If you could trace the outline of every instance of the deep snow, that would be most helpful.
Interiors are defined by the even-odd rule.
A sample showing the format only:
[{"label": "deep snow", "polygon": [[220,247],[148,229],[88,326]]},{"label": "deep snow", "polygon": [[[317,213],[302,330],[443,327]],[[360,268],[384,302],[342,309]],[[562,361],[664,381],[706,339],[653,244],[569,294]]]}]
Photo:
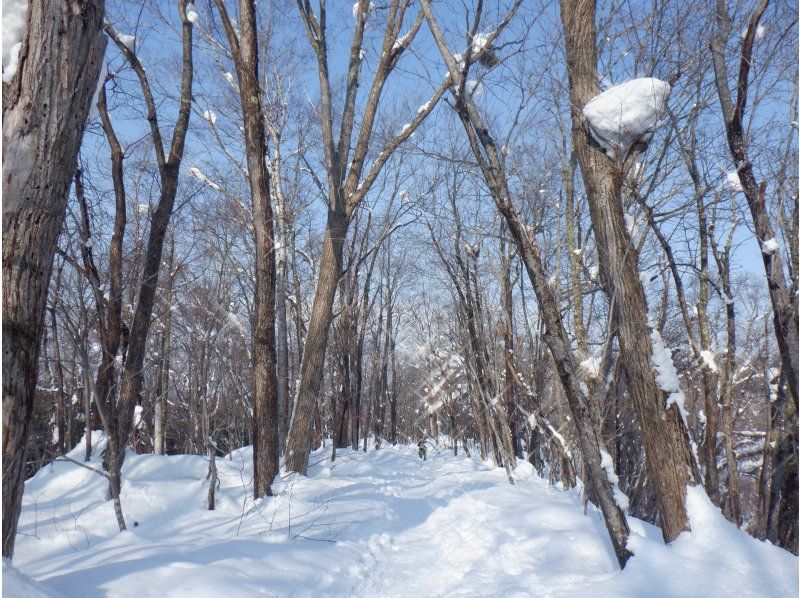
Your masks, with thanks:
[{"label": "deep snow", "polygon": [[[662,545],[658,528],[631,518],[631,547],[636,554],[623,573],[619,571],[601,519],[592,508],[584,516],[579,491],[561,492],[549,486],[523,461],[516,470],[517,486],[508,485],[503,470],[443,449],[431,449],[426,463],[417,459],[415,446],[400,446],[362,453],[340,450],[336,463],[329,462],[327,450],[314,452],[308,478],[288,477],[277,484],[278,496],[254,503],[246,496],[251,480],[251,449],[242,449],[218,461],[221,485],[215,512],[205,510],[207,462],[200,456],[129,455],[125,462],[122,501],[130,531],[118,533],[111,503],[105,500],[105,479],[70,462],[50,464],[27,483],[13,570],[4,566],[4,596],[41,596],[43,591],[70,596],[226,596],[542,596],[797,596],[797,558],[778,548],[754,540],[723,519],[701,491],[690,492],[688,501],[694,533],[682,535],[670,548]],[[23,573],[41,584],[27,587]],[[83,449],[79,445],[71,455],[80,460]]]}]

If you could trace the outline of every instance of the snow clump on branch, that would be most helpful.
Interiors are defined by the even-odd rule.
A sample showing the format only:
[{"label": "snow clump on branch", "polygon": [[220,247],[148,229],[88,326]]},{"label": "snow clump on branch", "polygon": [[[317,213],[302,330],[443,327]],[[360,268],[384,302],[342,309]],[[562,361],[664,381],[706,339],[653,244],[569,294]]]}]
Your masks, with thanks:
[{"label": "snow clump on branch", "polygon": [[[364,15],[362,12],[362,15],[365,20],[371,16],[376,9],[376,5],[372,2],[368,2],[367,11]],[[359,8],[360,2],[356,1],[352,6],[352,10],[353,18],[358,19],[359,15]]]},{"label": "snow clump on branch", "polygon": [[669,84],[656,78],[639,78],[610,88],[591,99],[583,108],[583,114],[588,120],[594,137],[612,159],[623,158],[634,144],[640,141],[648,141],[665,107],[671,88]]}]

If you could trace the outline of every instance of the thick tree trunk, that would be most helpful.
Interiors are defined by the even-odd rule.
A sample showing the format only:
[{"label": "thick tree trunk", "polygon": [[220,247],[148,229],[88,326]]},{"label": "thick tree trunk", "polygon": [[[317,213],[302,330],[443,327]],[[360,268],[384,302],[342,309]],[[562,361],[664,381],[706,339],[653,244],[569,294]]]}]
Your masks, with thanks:
[{"label": "thick tree trunk", "polygon": [[650,337],[644,291],[638,275],[638,253],[626,228],[621,197],[622,173],[592,138],[582,108],[600,91],[598,83],[594,0],[561,0],[561,16],[565,31],[572,117],[572,141],[582,172],[598,249],[603,258],[599,262],[604,287],[619,308],[620,322],[618,337],[630,395],[641,428],[647,463],[659,505],[659,516],[664,540],[670,542],[689,527],[685,504],[686,487],[699,481],[687,429],[678,405],[668,403],[669,394],[657,386],[652,360],[653,349]]},{"label": "thick tree trunk", "polygon": [[33,0],[28,6],[27,31],[20,50],[18,70],[10,82],[3,84],[3,432],[3,522],[2,555],[12,557],[22,497],[27,443],[36,385],[38,351],[43,328],[44,312],[55,247],[64,218],[69,187],[107,42],[100,29],[104,15],[104,0],[67,3],[53,0]]}]

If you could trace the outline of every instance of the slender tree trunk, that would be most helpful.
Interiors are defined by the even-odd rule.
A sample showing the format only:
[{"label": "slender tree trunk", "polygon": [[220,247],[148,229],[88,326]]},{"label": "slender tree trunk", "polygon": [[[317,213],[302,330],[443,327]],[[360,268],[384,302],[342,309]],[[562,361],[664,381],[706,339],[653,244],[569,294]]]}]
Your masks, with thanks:
[{"label": "slender tree trunk", "polygon": [[289,392],[288,316],[287,312],[286,285],[288,273],[287,264],[288,228],[286,203],[281,184],[281,159],[278,135],[273,135],[273,150],[274,158],[273,165],[275,230],[276,234],[275,252],[276,268],[275,291],[275,309],[276,319],[275,330],[276,364],[278,418],[278,437],[279,451],[282,451],[285,445],[288,428]]},{"label": "slender tree trunk", "polygon": [[208,471],[209,485],[207,499],[207,510],[215,510],[215,495],[218,477],[216,461],[217,449],[209,437],[208,442],[209,472]]},{"label": "slender tree trunk", "polygon": [[166,156],[157,116],[156,108],[146,70],[137,57],[121,40],[118,33],[107,23],[104,28],[131,65],[139,78],[148,111],[148,115],[159,171],[161,191],[158,203],[152,214],[138,299],[129,335],[125,363],[120,383],[119,398],[110,416],[111,422],[110,428],[116,436],[116,461],[105,459],[112,475],[119,476],[132,429],[135,408],[139,401],[144,379],[143,372],[147,340],[151,322],[163,252],[163,246],[173,210],[178,188],[178,180],[191,111],[193,74],[192,43],[192,23],[186,17],[186,0],[179,0],[178,5],[182,29],[182,69],[180,85],[180,103],[169,151]]},{"label": "slender tree trunk", "polygon": [[19,52],[18,69],[9,83],[3,82],[3,341],[3,430],[2,555],[12,558],[22,499],[26,452],[35,395],[38,357],[44,322],[46,299],[56,243],[64,219],[69,187],[107,42],[100,29],[104,15],[104,0],[89,1],[73,4],[52,0],[33,0],[28,3],[27,30]]},{"label": "slender tree trunk", "polygon": [[748,96],[749,74],[753,59],[753,48],[760,20],[770,1],[761,0],[752,15],[742,37],[741,53],[735,99],[731,97],[725,52],[732,25],[725,0],[716,0],[717,31],[711,43],[717,89],[725,125],[728,145],[751,215],[757,239],[762,248],[762,256],[773,313],[774,331],[789,392],[796,412],[798,411],[798,381],[800,341],[798,334],[798,295],[787,286],[781,252],[764,249],[764,243],[775,239],[775,232],[766,203],[767,182],[757,183],[753,166],[749,156],[744,120]]},{"label": "slender tree trunk", "polygon": [[[624,567],[631,554],[626,547],[629,530],[624,513],[615,500],[612,483],[613,473],[603,468],[604,443],[592,419],[587,397],[581,388],[583,383],[561,316],[559,305],[547,280],[536,239],[523,225],[512,204],[502,157],[495,142],[470,98],[458,95],[455,109],[465,129],[474,156],[478,162],[499,212],[505,220],[536,294],[545,330],[544,336],[554,360],[575,425],[587,470],[587,482],[593,485],[594,495],[598,498],[608,532],[620,566]],[[424,13],[453,81],[453,88],[463,88],[460,74],[430,7],[430,0],[421,0]]]},{"label": "slender tree trunk", "polygon": [[165,302],[166,308],[163,323],[160,352],[160,364],[154,409],[154,454],[159,455],[165,454],[166,446],[166,424],[169,398],[172,313],[172,304],[174,288],[174,275],[173,271],[175,250],[175,240],[173,235],[171,241],[169,265],[169,274],[165,291]]},{"label": "slender tree trunk", "polygon": [[[58,328],[55,307],[51,309],[51,316],[52,338],[54,349],[53,355],[55,363],[57,392],[56,413],[56,428],[58,436],[58,440],[56,444],[56,449],[59,454],[65,453],[66,441],[65,437],[66,431],[66,400],[64,384],[64,375],[58,336]],[[56,292],[58,292],[60,286],[57,280]],[[60,271],[58,277],[60,280]]]},{"label": "slender tree trunk", "polygon": [[252,204],[256,262],[253,334],[253,426],[254,492],[256,499],[271,494],[271,485],[279,470],[279,421],[278,384],[276,370],[275,307],[276,268],[272,199],[270,193],[270,175],[265,162],[267,151],[264,122],[265,117],[259,82],[258,43],[255,1],[251,0],[240,0],[239,34],[235,30],[222,1],[216,0],[234,58],[238,76],[244,123],[245,146]]}]

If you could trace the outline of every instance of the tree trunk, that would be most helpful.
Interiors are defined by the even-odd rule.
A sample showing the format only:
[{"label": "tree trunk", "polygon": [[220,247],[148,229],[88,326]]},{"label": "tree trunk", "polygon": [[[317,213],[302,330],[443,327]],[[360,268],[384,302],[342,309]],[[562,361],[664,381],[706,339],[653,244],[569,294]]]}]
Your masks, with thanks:
[{"label": "tree trunk", "polygon": [[290,430],[286,451],[286,469],[305,475],[307,471],[314,417],[317,409],[317,398],[320,394],[324,371],[325,353],[329,330],[333,315],[332,308],[341,271],[343,246],[347,228],[347,220],[344,214],[329,210],[327,229],[320,264],[320,270],[304,348],[297,402],[290,423]]},{"label": "tree trunk", "polygon": [[157,112],[146,70],[137,57],[120,39],[119,34],[107,23],[104,28],[131,65],[139,78],[148,111],[148,115],[159,171],[161,190],[158,203],[152,214],[138,299],[129,335],[124,370],[121,377],[119,398],[111,414],[110,429],[114,432],[117,449],[117,463],[107,461],[110,473],[119,475],[132,428],[135,407],[139,401],[144,379],[143,370],[147,339],[151,322],[163,252],[163,246],[170,221],[178,188],[178,180],[191,111],[193,74],[192,43],[192,23],[187,18],[185,0],[179,0],[178,6],[182,28],[182,69],[180,85],[180,104],[168,155],[166,155],[157,116]]},{"label": "tree trunk", "polygon": [[166,308],[163,323],[160,352],[160,363],[154,409],[154,454],[159,455],[165,454],[166,446],[166,421],[168,408],[170,377],[171,334],[172,314],[172,303],[174,287],[174,275],[173,270],[174,264],[175,240],[173,235],[171,240],[170,259],[168,263],[169,271],[167,282],[165,301]]},{"label": "tree trunk", "polygon": [[253,423],[254,496],[258,498],[272,494],[271,485],[279,470],[279,422],[278,385],[276,369],[275,306],[276,267],[272,199],[270,193],[270,175],[265,162],[267,151],[264,122],[265,117],[259,82],[258,45],[255,1],[251,0],[240,0],[239,34],[235,30],[222,1],[218,0],[217,4],[235,61],[239,84],[244,123],[245,147],[252,205],[255,247],[255,285],[253,335]]},{"label": "tree trunk", "polygon": [[19,52],[19,66],[10,83],[3,83],[3,379],[3,481],[2,502],[3,524],[2,555],[12,558],[22,498],[26,450],[36,386],[38,352],[43,328],[44,312],[56,241],[64,219],[69,187],[107,41],[100,30],[104,14],[104,0],[69,4],[52,0],[34,0],[28,3],[27,31]]},{"label": "tree trunk", "polygon": [[748,95],[749,74],[753,59],[753,49],[759,22],[770,0],[762,0],[751,17],[743,35],[737,85],[736,99],[731,97],[725,52],[732,25],[729,16],[725,0],[716,0],[717,31],[711,43],[717,89],[725,126],[728,145],[751,215],[757,240],[762,248],[762,256],[773,313],[774,330],[788,389],[796,412],[798,411],[798,354],[800,343],[798,335],[798,297],[796,292],[791,292],[784,274],[783,258],[780,251],[764,250],[764,242],[775,239],[775,233],[766,204],[766,182],[757,183],[752,163],[748,154],[748,142],[743,121]]},{"label": "tree trunk", "polygon": [[647,463],[659,505],[659,517],[664,540],[670,542],[689,527],[685,504],[686,486],[697,482],[697,473],[686,427],[679,406],[669,402],[669,394],[657,386],[652,361],[653,347],[651,342],[644,291],[638,276],[638,253],[625,226],[621,194],[623,175],[592,138],[582,108],[600,91],[598,83],[594,0],[561,0],[561,13],[566,39],[567,63],[572,111],[572,142],[581,168],[597,245],[601,255],[600,268],[604,287],[619,309],[619,342],[630,395],[641,428]]}]

